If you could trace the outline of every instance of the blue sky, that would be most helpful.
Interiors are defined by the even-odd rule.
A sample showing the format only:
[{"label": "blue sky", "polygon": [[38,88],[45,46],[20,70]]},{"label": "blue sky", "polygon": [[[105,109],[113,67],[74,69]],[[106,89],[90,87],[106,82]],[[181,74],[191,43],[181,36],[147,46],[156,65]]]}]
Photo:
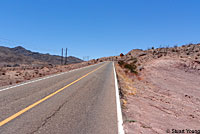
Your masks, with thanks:
[{"label": "blue sky", "polygon": [[190,43],[196,43],[200,42],[200,12],[199,8],[200,4],[200,0],[0,0],[0,45],[10,47],[14,47],[20,45],[30,50],[39,52],[59,55],[62,47],[67,47],[69,50],[69,54],[81,58],[84,56],[90,56],[90,58],[95,58],[107,56],[118,55],[122,52],[126,53],[132,49],[138,48],[145,49],[152,47],[180,45]]}]

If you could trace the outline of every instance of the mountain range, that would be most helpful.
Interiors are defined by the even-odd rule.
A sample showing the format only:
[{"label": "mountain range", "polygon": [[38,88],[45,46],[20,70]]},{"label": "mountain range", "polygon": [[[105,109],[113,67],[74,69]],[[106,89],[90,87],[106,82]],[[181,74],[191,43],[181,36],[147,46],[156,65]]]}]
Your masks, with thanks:
[{"label": "mountain range", "polygon": [[[44,54],[36,52],[33,52],[24,48],[20,46],[19,46],[12,48],[1,46],[0,47],[0,66],[8,66],[31,65],[48,65],[46,64],[56,65],[61,64],[61,56],[56,55]],[[84,61],[80,59],[72,56],[68,56],[70,57],[67,57],[67,64],[75,63],[79,63]]]}]

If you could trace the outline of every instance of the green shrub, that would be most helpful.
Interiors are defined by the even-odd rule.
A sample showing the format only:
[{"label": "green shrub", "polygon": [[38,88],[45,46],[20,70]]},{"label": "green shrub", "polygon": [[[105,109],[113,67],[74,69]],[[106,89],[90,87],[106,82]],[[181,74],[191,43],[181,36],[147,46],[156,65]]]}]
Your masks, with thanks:
[{"label": "green shrub", "polygon": [[131,66],[134,70],[138,68],[137,67],[133,61],[132,63],[130,63]]},{"label": "green shrub", "polygon": [[[118,61],[119,66],[123,68],[130,70],[131,73],[138,74],[137,70],[136,72],[137,67],[135,63],[137,62],[137,58],[134,58],[133,62],[129,63],[131,64],[126,63],[123,61],[122,60]],[[124,70],[126,71],[128,70]]]},{"label": "green shrub", "polygon": [[125,63],[125,62],[121,60],[122,61],[118,61],[118,64],[122,67]]},{"label": "green shrub", "polygon": [[137,66],[133,63],[129,64],[125,64],[124,67],[124,68],[129,69],[131,73],[139,74],[138,73],[136,70]]}]

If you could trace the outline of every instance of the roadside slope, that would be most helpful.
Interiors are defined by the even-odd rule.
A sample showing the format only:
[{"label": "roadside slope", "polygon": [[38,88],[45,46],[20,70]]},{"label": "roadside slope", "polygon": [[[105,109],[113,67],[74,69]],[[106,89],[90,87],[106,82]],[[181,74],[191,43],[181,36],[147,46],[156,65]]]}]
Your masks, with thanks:
[{"label": "roadside slope", "polygon": [[[121,68],[122,67],[117,66],[118,74],[122,91],[124,94],[124,107],[123,111],[125,116],[124,117],[124,121],[125,129],[126,133],[132,133],[153,134],[157,133],[160,134],[165,133],[168,129],[171,133],[173,128],[179,130],[186,129],[199,130],[200,118],[200,98],[199,100],[200,92],[199,84],[200,80],[200,65],[179,59],[173,58],[167,58],[163,57],[158,59],[152,60],[146,63],[143,70],[141,71],[139,76],[129,75],[128,77]],[[129,81],[130,78],[132,85],[126,83],[126,82],[130,83],[125,79],[121,76],[126,76]],[[127,87],[128,84],[131,87]]]}]

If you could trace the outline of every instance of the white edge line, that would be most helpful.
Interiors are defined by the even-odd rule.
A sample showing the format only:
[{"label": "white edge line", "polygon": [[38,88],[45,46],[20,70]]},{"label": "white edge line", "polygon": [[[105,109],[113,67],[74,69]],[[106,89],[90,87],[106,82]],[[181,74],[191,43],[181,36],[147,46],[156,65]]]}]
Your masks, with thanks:
[{"label": "white edge line", "polygon": [[19,84],[12,86],[2,89],[0,89],[0,92],[3,91],[17,87],[25,85],[36,82],[50,78],[65,74],[71,72],[86,68],[98,65],[99,64],[103,63],[104,62],[100,62],[100,63],[92,65],[87,66],[80,68],[75,69],[65,72],[64,72],[57,74],[53,74],[49,76],[46,76],[42,78],[34,80],[31,80],[27,82]]},{"label": "white edge line", "polygon": [[119,92],[118,84],[117,79],[116,72],[114,64],[114,61],[113,64],[114,76],[115,82],[116,96],[116,101],[117,109],[117,113],[118,127],[118,134],[124,134],[123,124],[122,113],[120,101]]}]

